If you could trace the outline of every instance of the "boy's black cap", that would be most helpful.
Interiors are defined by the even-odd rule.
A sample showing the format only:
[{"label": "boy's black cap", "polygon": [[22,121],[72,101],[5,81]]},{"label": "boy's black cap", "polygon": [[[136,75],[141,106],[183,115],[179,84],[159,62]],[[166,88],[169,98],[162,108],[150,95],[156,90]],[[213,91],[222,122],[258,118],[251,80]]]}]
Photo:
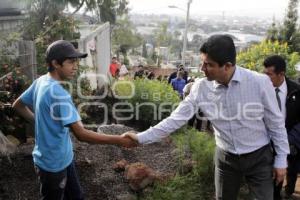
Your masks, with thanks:
[{"label": "boy's black cap", "polygon": [[73,45],[68,41],[62,40],[58,40],[49,45],[46,51],[46,62],[49,63],[53,60],[55,60],[67,58],[83,58],[87,57],[87,53],[81,53],[77,51]]}]

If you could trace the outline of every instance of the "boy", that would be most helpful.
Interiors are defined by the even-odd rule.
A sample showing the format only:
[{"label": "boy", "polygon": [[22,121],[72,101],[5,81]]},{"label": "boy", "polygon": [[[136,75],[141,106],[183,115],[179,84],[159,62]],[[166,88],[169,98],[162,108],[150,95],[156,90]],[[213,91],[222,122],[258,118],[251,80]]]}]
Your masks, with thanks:
[{"label": "boy", "polygon": [[35,80],[29,88],[14,102],[13,107],[19,114],[29,121],[35,123],[35,144],[32,155],[36,170],[39,178],[41,199],[49,199],[53,200],[60,199],[83,199],[83,193],[79,183],[73,159],[73,149],[69,131],[70,128],[78,140],[90,143],[105,144],[114,144],[121,145],[125,147],[131,147],[136,145],[128,139],[121,136],[99,134],[95,132],[85,129],[81,123],[81,119],[72,101],[70,94],[61,86],[60,81],[70,80],[74,77],[78,68],[78,58],[84,58],[88,55],[78,52],[70,42],[62,40],[58,40],[49,45],[46,52],[46,60],[48,67],[48,73]]}]

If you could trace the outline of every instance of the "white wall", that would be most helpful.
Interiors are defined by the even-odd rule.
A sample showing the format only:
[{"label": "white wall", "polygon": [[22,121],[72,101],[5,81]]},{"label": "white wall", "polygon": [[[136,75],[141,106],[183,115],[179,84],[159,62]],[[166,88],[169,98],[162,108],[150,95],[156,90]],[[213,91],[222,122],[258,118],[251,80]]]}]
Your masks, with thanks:
[{"label": "white wall", "polygon": [[111,50],[110,33],[110,26],[109,22],[99,26],[94,30],[90,30],[90,33],[88,33],[88,28],[84,27],[84,37],[81,38],[79,42],[79,49],[80,51],[88,53],[88,57],[83,60],[81,64],[90,66],[90,72],[86,73],[90,76],[90,80],[92,88],[97,88],[97,84],[100,88],[101,86],[109,81],[108,76],[110,61],[111,60],[110,55]]}]

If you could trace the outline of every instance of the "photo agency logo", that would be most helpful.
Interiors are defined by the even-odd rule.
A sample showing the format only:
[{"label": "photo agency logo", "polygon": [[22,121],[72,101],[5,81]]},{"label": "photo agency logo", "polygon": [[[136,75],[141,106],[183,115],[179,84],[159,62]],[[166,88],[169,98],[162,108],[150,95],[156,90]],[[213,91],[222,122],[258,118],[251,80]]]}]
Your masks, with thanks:
[{"label": "photo agency logo", "polygon": [[[172,98],[173,93],[165,93],[163,94],[165,98],[162,98],[161,92],[153,92],[150,97],[148,92],[142,92],[138,94],[142,102],[138,102],[134,101],[130,102],[131,98],[135,98],[136,92],[135,84],[131,81],[116,81],[111,86],[103,87],[100,94],[86,95],[83,90],[82,91],[84,79],[92,80],[95,79],[104,83],[109,83],[108,77],[100,74],[83,74],[77,80],[77,85],[76,92],[81,101],[77,106],[77,109],[80,114],[85,114],[88,109],[98,113],[94,113],[99,116],[102,121],[95,123],[83,123],[88,128],[95,128],[109,123],[110,119],[118,121],[138,120],[142,120],[142,113],[145,109],[149,110],[149,116],[155,121],[160,121],[171,113],[179,106],[180,106],[179,110],[183,110],[183,113],[174,113],[177,114],[181,114],[184,119],[189,119],[194,116],[200,120],[223,120],[227,121],[234,120],[262,120],[264,107],[260,102],[245,102],[247,103],[238,102],[234,103],[230,102],[229,103],[222,99],[222,96],[212,90],[203,95],[206,97],[196,105],[193,103],[189,103],[189,100],[184,100],[184,103],[161,102],[162,99],[167,100]],[[71,99],[70,95],[74,89],[72,84],[69,82],[63,82],[69,94],[67,96],[55,95],[55,90],[51,90],[51,94],[56,99],[60,100],[60,102],[53,104],[51,108],[51,116],[56,120],[66,120],[72,116],[72,107],[63,101],[65,99]],[[60,106],[66,113],[62,116],[54,115]],[[109,96],[116,100],[116,102],[108,102],[103,100]]]},{"label": "photo agency logo", "polygon": [[[133,99],[136,94],[136,89],[135,84],[131,81],[116,81],[110,86],[104,84],[100,93],[95,93],[92,95],[84,93],[84,80],[96,80],[102,83],[109,83],[108,77],[100,74],[85,74],[80,76],[79,76],[76,82],[77,87],[70,82],[64,81],[62,83],[67,91],[66,95],[57,94],[54,85],[51,89],[51,94],[53,98],[57,100],[57,102],[53,103],[50,110],[52,118],[55,120],[67,120],[71,118],[74,113],[72,112],[73,108],[70,103],[66,102],[68,100],[72,100],[71,95],[75,92],[80,101],[76,106],[78,113],[82,115],[81,117],[86,116],[88,110],[94,112],[101,121],[94,123],[84,123],[85,127],[90,128],[95,128],[110,123],[111,119],[118,121],[137,120],[141,120],[143,109],[146,109],[153,114],[153,120],[162,120],[166,114],[171,113],[178,105],[170,102],[156,103],[162,100],[162,94],[158,92],[151,93],[151,98],[147,92],[142,92],[138,95],[142,102],[136,102],[132,103],[128,100]],[[165,93],[164,99],[168,99],[172,98],[172,94]],[[113,99],[112,102],[107,102],[107,97],[113,97],[108,99]],[[61,110],[65,113],[62,116]]]}]

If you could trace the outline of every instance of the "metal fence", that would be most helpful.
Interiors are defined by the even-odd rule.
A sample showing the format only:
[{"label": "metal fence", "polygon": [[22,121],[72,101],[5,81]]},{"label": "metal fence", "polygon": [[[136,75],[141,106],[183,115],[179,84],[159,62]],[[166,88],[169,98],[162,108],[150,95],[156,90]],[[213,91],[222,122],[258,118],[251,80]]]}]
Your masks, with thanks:
[{"label": "metal fence", "polygon": [[7,83],[7,78],[11,78],[12,74],[16,79],[23,79],[23,78],[27,80],[32,81],[37,78],[36,50],[35,45],[33,41],[19,41],[9,45],[3,42],[0,42],[0,48],[7,48],[5,53],[0,54],[0,64],[1,68],[0,85],[2,89],[5,84],[5,80]]}]

